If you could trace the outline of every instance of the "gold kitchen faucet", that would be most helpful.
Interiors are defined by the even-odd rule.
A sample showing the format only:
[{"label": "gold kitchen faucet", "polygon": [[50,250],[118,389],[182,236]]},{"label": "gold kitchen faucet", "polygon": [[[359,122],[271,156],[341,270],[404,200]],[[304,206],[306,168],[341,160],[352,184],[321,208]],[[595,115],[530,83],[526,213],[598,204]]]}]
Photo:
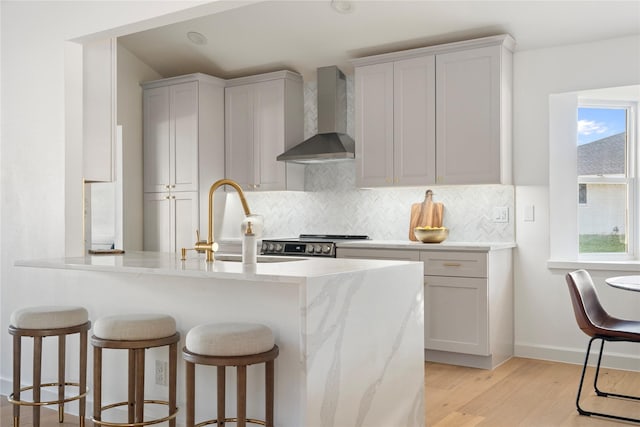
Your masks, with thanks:
[{"label": "gold kitchen faucet", "polygon": [[[215,259],[214,254],[218,249],[218,244],[214,239],[214,226],[213,222],[214,208],[214,193],[220,186],[227,185],[233,187],[236,191],[240,199],[245,215],[246,216],[252,215],[251,214],[250,210],[243,191],[238,183],[229,179],[220,179],[212,184],[209,191],[208,229],[208,236],[206,241],[201,241],[199,238],[199,232],[196,230],[197,240],[194,247],[189,249],[199,252],[206,252],[206,262],[214,262]],[[186,254],[187,248],[182,248],[181,253],[181,260],[186,260]]]}]

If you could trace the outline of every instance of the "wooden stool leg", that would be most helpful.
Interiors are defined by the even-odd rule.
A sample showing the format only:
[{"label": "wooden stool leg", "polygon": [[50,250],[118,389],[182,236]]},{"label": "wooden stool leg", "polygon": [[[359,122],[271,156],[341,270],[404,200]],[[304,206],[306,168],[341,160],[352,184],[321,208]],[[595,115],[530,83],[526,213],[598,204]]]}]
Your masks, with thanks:
[{"label": "wooden stool leg", "polygon": [[[177,346],[177,342],[169,345],[169,416],[177,411],[177,356],[178,349]],[[176,421],[175,417],[169,421],[169,427],[176,427]]]},{"label": "wooden stool leg", "polygon": [[238,420],[237,425],[239,427],[246,427],[246,365],[237,366],[237,416]]},{"label": "wooden stool leg", "polygon": [[[33,371],[33,402],[41,402],[41,369],[42,347],[42,337],[35,336],[34,339]],[[33,406],[33,427],[40,427],[40,406]]]},{"label": "wooden stool leg", "polygon": [[186,398],[186,427],[194,427],[195,423],[195,364],[185,360],[185,376]]},{"label": "wooden stool leg", "polygon": [[136,383],[135,388],[136,422],[144,422],[144,380],[145,358],[145,349],[135,349],[136,355]]},{"label": "wooden stool leg", "polygon": [[102,348],[98,347],[94,347],[93,350],[93,418],[97,421],[101,421],[101,393],[102,385],[101,381],[102,375],[101,373],[102,369]]},{"label": "wooden stool leg", "polygon": [[135,423],[135,389],[136,367],[136,363],[135,352],[133,349],[129,349],[128,352],[128,423]]},{"label": "wooden stool leg", "polygon": [[[79,370],[80,368],[79,377],[79,394],[85,394],[87,390],[86,380],[87,374],[87,352],[88,342],[87,331],[80,331],[80,353],[79,357],[80,363]],[[85,427],[86,407],[86,396],[80,398],[79,403],[79,423],[80,427]]]},{"label": "wooden stool leg", "polygon": [[274,361],[273,360],[266,362],[265,371],[265,393],[266,397],[265,408],[265,423],[266,427],[274,427]]},{"label": "wooden stool leg", "polygon": [[[21,375],[21,336],[15,334],[13,337],[13,396],[16,401],[20,401]],[[20,405],[13,404],[13,423],[14,427],[19,427],[20,421]]]},{"label": "wooden stool leg", "polygon": [[58,338],[58,399],[60,402],[58,405],[58,419],[59,423],[64,423],[64,405],[63,401],[65,396],[65,384],[66,380],[65,369],[66,345],[66,335],[59,335]]},{"label": "wooden stool leg", "polygon": [[219,426],[225,426],[225,409],[226,405],[225,398],[226,368],[224,366],[218,366],[217,369],[217,418]]}]

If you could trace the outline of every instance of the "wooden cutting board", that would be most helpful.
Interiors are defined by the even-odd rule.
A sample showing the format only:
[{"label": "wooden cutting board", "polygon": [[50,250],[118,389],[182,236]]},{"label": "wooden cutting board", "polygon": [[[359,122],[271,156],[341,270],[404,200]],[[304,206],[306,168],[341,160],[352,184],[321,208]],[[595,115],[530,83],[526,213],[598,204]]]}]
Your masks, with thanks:
[{"label": "wooden cutting board", "polygon": [[427,190],[424,202],[412,204],[409,229],[409,239],[416,242],[417,240],[414,234],[414,228],[421,226],[441,227],[444,207],[442,203],[434,203],[432,199],[433,193],[431,190]]}]

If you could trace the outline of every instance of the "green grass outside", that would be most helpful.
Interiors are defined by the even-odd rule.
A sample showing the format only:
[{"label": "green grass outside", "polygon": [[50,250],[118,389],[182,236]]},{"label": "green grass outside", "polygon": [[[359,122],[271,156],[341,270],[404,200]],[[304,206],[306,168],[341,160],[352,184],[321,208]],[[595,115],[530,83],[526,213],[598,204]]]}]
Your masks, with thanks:
[{"label": "green grass outside", "polygon": [[625,237],[624,235],[579,235],[579,253],[587,253],[626,252]]}]

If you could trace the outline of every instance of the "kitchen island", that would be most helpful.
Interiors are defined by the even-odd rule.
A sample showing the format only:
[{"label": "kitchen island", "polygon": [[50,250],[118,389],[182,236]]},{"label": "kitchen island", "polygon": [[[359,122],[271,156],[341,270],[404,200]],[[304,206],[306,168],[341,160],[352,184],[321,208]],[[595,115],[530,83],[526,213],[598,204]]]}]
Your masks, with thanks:
[{"label": "kitchen island", "polygon": [[[140,252],[134,253],[16,262],[19,267],[37,267],[22,270],[33,277],[33,289],[27,290],[30,302],[48,304],[81,304],[88,308],[92,320],[104,315],[132,312],[162,312],[174,316],[183,337],[190,328],[204,322],[227,321],[261,322],[272,328],[280,351],[276,364],[276,390],[275,407],[276,425],[283,427],[348,426],[424,426],[423,293],[423,265],[417,262],[344,259],[261,258],[256,266],[248,268],[240,262],[220,259],[211,264],[198,257],[182,261],[174,254]],[[263,369],[250,367],[248,371],[248,415],[261,419],[264,414]],[[216,391],[213,373],[198,371],[201,392],[197,392],[199,416],[212,417]],[[40,292],[52,283],[64,288],[65,300],[52,301],[50,292]],[[184,405],[183,365],[179,365],[179,405]],[[227,411],[234,414],[235,402],[233,389],[228,391]],[[122,384],[113,384],[104,395],[113,394]]]}]

